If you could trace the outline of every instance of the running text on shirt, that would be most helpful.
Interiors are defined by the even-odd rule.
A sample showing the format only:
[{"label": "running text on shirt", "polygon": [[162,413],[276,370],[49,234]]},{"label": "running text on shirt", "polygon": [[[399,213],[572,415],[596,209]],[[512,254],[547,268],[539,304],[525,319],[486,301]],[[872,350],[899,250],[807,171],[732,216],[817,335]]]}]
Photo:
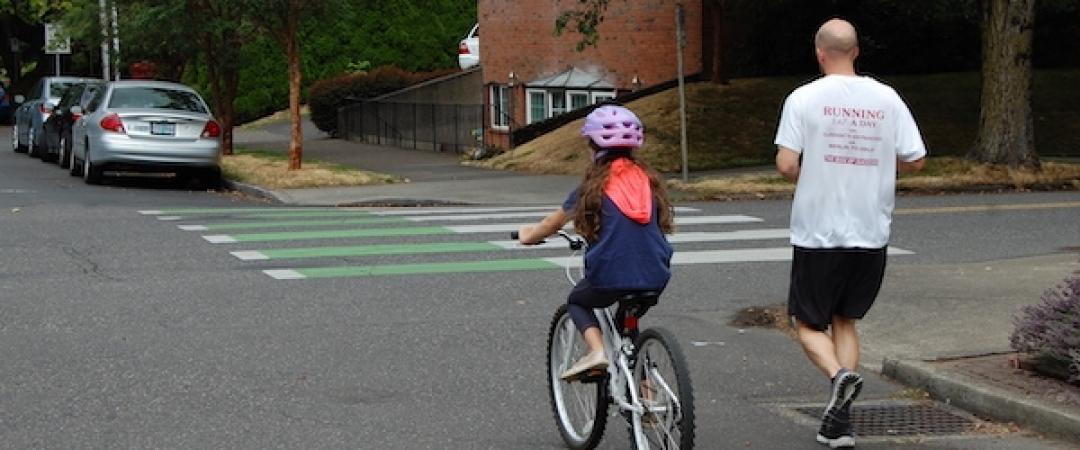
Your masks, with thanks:
[{"label": "running text on shirt", "polygon": [[879,109],[875,110],[834,106],[823,106],[822,111],[824,118],[823,122],[827,127],[824,136],[828,151],[823,155],[825,162],[837,164],[846,164],[860,166],[876,166],[880,163],[878,158],[862,156],[869,152],[874,152],[882,139],[877,133],[881,122],[886,119],[885,111]]}]

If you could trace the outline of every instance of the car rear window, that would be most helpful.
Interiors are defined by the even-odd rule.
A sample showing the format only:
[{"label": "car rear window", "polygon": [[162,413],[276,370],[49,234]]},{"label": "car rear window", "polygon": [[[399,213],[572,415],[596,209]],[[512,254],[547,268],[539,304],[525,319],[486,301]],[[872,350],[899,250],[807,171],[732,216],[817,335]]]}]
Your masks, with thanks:
[{"label": "car rear window", "polygon": [[50,92],[49,97],[53,98],[57,98],[61,97],[68,88],[73,85],[78,83],[66,82],[49,82],[49,88]]},{"label": "car rear window", "polygon": [[109,101],[108,108],[139,108],[166,109],[204,113],[208,112],[198,96],[192,92],[159,87],[125,87],[115,89]]}]

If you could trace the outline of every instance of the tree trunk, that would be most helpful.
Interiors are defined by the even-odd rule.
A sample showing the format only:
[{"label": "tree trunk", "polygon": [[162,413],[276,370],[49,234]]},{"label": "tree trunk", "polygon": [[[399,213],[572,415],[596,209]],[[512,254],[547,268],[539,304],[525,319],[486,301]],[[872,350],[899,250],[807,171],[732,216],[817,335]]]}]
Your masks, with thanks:
[{"label": "tree trunk", "polygon": [[1034,13],[1035,0],[982,0],[983,41],[981,106],[977,136],[973,147],[969,153],[969,158],[986,163],[1006,164],[1014,168],[1022,166],[1036,168],[1040,165],[1034,146],[1034,126],[1031,104],[1033,80],[1032,57]]},{"label": "tree trunk", "polygon": [[303,149],[302,142],[302,126],[300,111],[301,71],[298,38],[298,26],[300,11],[300,0],[289,0],[289,16],[287,20],[287,28],[283,37],[287,55],[289,76],[289,102],[291,122],[291,139],[289,149],[289,170],[301,170]]},{"label": "tree trunk", "polygon": [[729,81],[723,63],[723,42],[724,28],[723,23],[725,0],[715,0],[711,9],[712,29],[712,43],[713,49],[711,82],[718,84],[728,84]]},{"label": "tree trunk", "polygon": [[223,76],[223,99],[220,111],[221,115],[222,141],[223,153],[230,155],[234,154],[234,142],[233,142],[235,118],[235,100],[237,95],[239,79],[239,71],[234,67],[230,67]]}]

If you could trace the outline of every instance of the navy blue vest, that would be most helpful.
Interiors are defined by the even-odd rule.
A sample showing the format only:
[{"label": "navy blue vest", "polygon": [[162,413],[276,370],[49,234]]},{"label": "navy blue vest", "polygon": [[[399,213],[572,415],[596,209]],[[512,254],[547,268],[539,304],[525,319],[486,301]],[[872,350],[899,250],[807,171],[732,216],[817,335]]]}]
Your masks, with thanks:
[{"label": "navy blue vest", "polygon": [[[605,194],[602,199],[600,227],[597,240],[590,243],[585,255],[585,276],[593,288],[601,290],[662,290],[671,278],[670,263],[673,249],[658,226],[658,210],[656,204],[649,223],[641,224],[626,217]],[[562,209],[572,216],[579,194],[576,188],[567,198]]]}]

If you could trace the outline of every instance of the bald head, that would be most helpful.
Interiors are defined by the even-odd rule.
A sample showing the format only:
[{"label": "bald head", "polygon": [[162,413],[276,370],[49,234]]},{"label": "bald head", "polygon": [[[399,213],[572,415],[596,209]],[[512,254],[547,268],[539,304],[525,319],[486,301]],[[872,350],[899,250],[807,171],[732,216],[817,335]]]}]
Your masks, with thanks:
[{"label": "bald head", "polygon": [[847,55],[858,47],[858,39],[856,30],[852,24],[842,19],[831,19],[823,24],[816,33],[815,38],[815,47],[819,50],[834,54],[838,54]]}]

